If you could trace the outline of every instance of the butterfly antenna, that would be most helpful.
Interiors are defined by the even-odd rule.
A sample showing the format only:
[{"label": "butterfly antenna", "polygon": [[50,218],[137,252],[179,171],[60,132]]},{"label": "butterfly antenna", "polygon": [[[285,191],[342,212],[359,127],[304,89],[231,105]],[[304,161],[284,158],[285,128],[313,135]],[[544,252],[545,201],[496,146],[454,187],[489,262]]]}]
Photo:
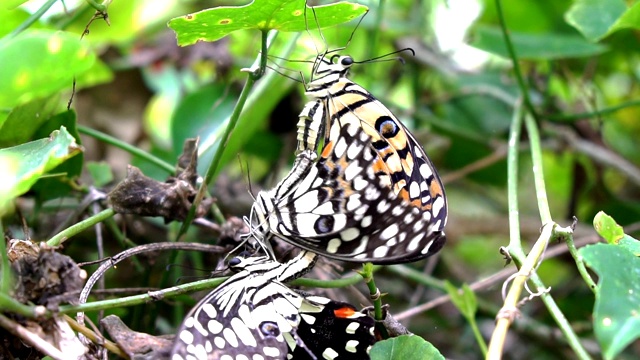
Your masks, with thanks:
[{"label": "butterfly antenna", "polygon": [[360,64],[365,63],[376,62],[393,61],[397,61],[395,60],[402,62],[404,65],[404,59],[401,57],[387,58],[390,56],[406,52],[410,52],[412,56],[415,56],[415,51],[411,48],[404,48],[399,50],[376,57],[358,62],[354,61],[354,63],[358,63]]},{"label": "butterfly antenna", "polygon": [[345,46],[340,49],[344,49],[348,47],[353,38],[355,34],[355,33],[361,24],[364,18],[365,18],[369,11],[369,9],[367,9],[365,13],[360,17],[360,19],[356,25],[349,38]]}]

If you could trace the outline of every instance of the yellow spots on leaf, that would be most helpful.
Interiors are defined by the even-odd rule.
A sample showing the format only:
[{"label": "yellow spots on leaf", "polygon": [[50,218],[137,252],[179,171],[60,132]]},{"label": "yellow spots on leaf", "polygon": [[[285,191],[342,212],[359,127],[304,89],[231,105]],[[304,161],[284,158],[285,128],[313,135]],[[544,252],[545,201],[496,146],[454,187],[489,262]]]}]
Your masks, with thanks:
[{"label": "yellow spots on leaf", "polygon": [[193,14],[188,14],[184,16],[185,20],[190,21],[194,20],[194,18]]},{"label": "yellow spots on leaf", "polygon": [[291,14],[294,16],[299,16],[303,14],[303,11],[299,9],[297,10],[296,10]]},{"label": "yellow spots on leaf", "polygon": [[232,23],[232,20],[230,19],[221,19],[219,22],[220,25],[227,25]]},{"label": "yellow spots on leaf", "polygon": [[47,49],[51,54],[55,54],[59,52],[62,46],[62,41],[60,37],[58,36],[53,36],[48,40],[47,45]]},{"label": "yellow spots on leaf", "polygon": [[31,80],[31,77],[28,71],[22,70],[21,70],[15,75],[14,85],[16,89],[21,89],[26,88],[29,84]]},{"label": "yellow spots on leaf", "polygon": [[612,325],[612,319],[608,317],[604,317],[606,318],[603,318],[602,322],[603,326],[606,326],[607,327]]}]

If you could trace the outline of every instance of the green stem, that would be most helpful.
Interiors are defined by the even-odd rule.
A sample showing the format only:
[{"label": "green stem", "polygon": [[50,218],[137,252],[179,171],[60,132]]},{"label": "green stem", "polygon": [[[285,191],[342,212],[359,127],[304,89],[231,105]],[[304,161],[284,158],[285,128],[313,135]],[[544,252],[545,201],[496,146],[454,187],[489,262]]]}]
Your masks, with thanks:
[{"label": "green stem", "polygon": [[369,263],[363,264],[363,269],[360,273],[366,284],[369,290],[371,299],[374,304],[374,312],[376,320],[383,320],[382,305],[381,296],[380,292],[375,283],[373,275],[373,264]]},{"label": "green stem", "polygon": [[213,278],[194,282],[157,291],[150,291],[145,294],[136,295],[114,299],[86,303],[78,305],[63,305],[59,307],[59,313],[70,313],[96,311],[127,306],[137,305],[147,303],[151,301],[157,301],[166,298],[201,290],[209,290],[221,284],[227,278]]},{"label": "green stem", "polygon": [[475,318],[473,318],[468,320],[475,338],[480,348],[484,358],[485,357],[486,357],[488,351],[486,342],[485,341],[476,321],[475,322]]},{"label": "green stem", "polygon": [[386,270],[403,276],[422,285],[423,285],[445,291],[445,286],[443,281],[436,279],[421,272],[411,268],[405,265],[392,265],[385,268]]},{"label": "green stem", "polygon": [[115,211],[110,208],[104,210],[99,213],[92,216],[62,231],[54,236],[46,242],[48,246],[58,246],[69,238],[111,217],[115,215]]},{"label": "green stem", "polygon": [[15,299],[5,293],[0,293],[0,309],[2,309],[2,312],[10,312],[24,316],[29,318],[33,318],[37,316],[36,306],[30,306],[23,304],[19,302]]},{"label": "green stem", "polygon": [[533,172],[537,199],[542,225],[552,222],[545,185],[542,158],[542,152],[539,132],[535,121],[532,117],[527,115],[525,118],[525,123],[529,137],[531,149],[531,153],[533,165]]},{"label": "green stem", "polygon": [[376,321],[376,328],[384,340],[390,337],[386,328],[383,324],[377,322],[382,321],[386,318],[383,314],[382,305],[382,296],[380,292],[375,283],[373,276],[373,263],[363,263],[363,269],[360,273],[366,284],[369,290],[370,298],[373,302],[374,306],[374,318]]},{"label": "green stem", "polygon": [[370,46],[367,46],[367,53],[366,58],[369,59],[375,57],[377,49],[379,45],[380,32],[384,11],[385,4],[385,0],[379,0],[376,10],[374,24],[372,28],[371,37],[369,42]]},{"label": "green stem", "polygon": [[640,100],[636,100],[627,102],[614,106],[598,110],[592,112],[588,112],[576,114],[564,114],[552,115],[546,116],[547,119],[553,121],[571,121],[590,118],[599,117],[610,114],[629,107],[633,107],[640,106]]},{"label": "green stem", "polygon": [[4,236],[5,233],[2,221],[2,217],[0,215],[0,236],[2,236],[2,239],[0,239],[0,259],[1,263],[0,272],[0,294],[8,294],[11,287],[12,283],[11,273],[9,260],[7,255],[6,242]]},{"label": "green stem", "polygon": [[576,263],[577,268],[579,273],[585,282],[589,287],[594,294],[597,292],[597,285],[591,277],[585,266],[583,258],[578,254],[578,249],[577,249],[573,240],[573,234],[570,232],[564,232],[560,234],[564,238],[570,253]]},{"label": "green stem", "polygon": [[79,132],[97,139],[126,151],[135,156],[137,156],[154,164],[171,174],[175,174],[175,167],[172,165],[148,153],[109,135],[82,125],[77,126]]},{"label": "green stem", "polygon": [[[141,294],[115,299],[96,301],[78,305],[62,305],[58,308],[60,313],[67,313],[84,312],[104,310],[114,308],[137,305],[162,299],[202,290],[209,290],[219,285],[228,278],[224,277],[222,278],[206,279],[157,291],[151,291],[145,294]],[[298,287],[298,285],[325,288],[329,288],[344,287],[355,284],[363,279],[358,273],[348,278],[330,281],[321,281],[313,279],[297,279],[290,284]],[[379,268],[374,266],[374,271]]]},{"label": "green stem", "polygon": [[[289,283],[294,286],[301,286],[317,288],[341,288],[354,285],[362,281],[362,276],[359,274],[355,274],[355,275],[339,279],[331,280],[321,280],[305,278],[299,278],[294,280]],[[374,265],[372,271],[375,272],[381,268],[380,266]]]},{"label": "green stem", "polygon": [[16,36],[20,33],[25,30],[39,20],[50,8],[57,0],[49,0],[45,3],[34,13],[22,23],[10,33],[5,38],[10,39]]},{"label": "green stem", "polygon": [[88,4],[92,7],[97,11],[102,13],[106,13],[107,7],[106,5],[100,4],[96,2],[93,0],[85,0],[87,4]]},{"label": "green stem", "polygon": [[509,229],[510,233],[509,250],[522,249],[520,236],[519,225],[518,188],[518,170],[519,142],[522,125],[522,110],[520,105],[516,103],[516,108],[511,123],[508,147],[507,162],[508,170],[507,174],[508,198]]},{"label": "green stem", "polygon": [[507,28],[501,4],[501,0],[495,0],[496,9],[501,28],[506,46],[514,68],[514,74],[517,80],[519,87],[520,88],[525,106],[534,118],[538,119],[537,113],[530,98],[527,85],[524,80],[519,64],[518,59]]},{"label": "green stem", "polygon": [[[556,322],[556,323],[567,340],[568,344],[577,355],[578,359],[585,360],[590,360],[591,358],[583,346],[563,313],[549,293],[544,293],[541,298],[547,309]],[[530,279],[535,286],[537,291],[543,291],[547,288],[538,275],[536,271],[530,275]],[[517,259],[521,262],[524,258]]]}]

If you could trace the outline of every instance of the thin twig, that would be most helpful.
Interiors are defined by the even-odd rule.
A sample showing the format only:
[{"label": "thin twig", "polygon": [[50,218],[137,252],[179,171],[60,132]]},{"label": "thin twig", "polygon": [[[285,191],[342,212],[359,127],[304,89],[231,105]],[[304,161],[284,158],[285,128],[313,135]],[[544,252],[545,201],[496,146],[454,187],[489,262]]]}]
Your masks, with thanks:
[{"label": "thin twig", "polygon": [[[450,295],[442,295],[428,302],[394,315],[394,319],[401,320],[408,319],[421,313],[432,309],[436,307],[450,302]],[[486,278],[478,280],[470,285],[470,288],[474,291],[490,288],[502,282],[514,273],[513,268],[506,268]],[[548,249],[545,254],[546,258],[552,258],[564,254],[568,251],[567,247],[563,244],[559,245],[556,245]],[[590,244],[599,242],[600,240],[598,236],[587,236],[574,241],[577,247],[581,247]]]},{"label": "thin twig", "polygon": [[115,215],[115,211],[113,209],[109,208],[78,223],[62,231],[50,239],[46,242],[48,246],[54,247],[58,246],[71,237],[78,234],[83,231]]},{"label": "thin twig", "polygon": [[[91,276],[87,281],[79,297],[79,302],[81,305],[85,303],[94,285],[104,274],[109,268],[113,267],[118,263],[132,256],[147,252],[167,250],[186,250],[207,251],[220,254],[226,253],[228,249],[219,246],[195,243],[188,243],[167,242],[163,243],[155,243],[138,246],[124,251],[114,256],[100,266]],[[84,313],[80,312],[77,315],[78,322],[84,326]],[[118,306],[120,301],[124,303],[123,299],[116,299],[114,304],[108,304]],[[63,305],[59,311],[63,312]],[[150,291],[149,295],[153,294]]]},{"label": "thin twig", "polygon": [[109,351],[118,356],[125,359],[129,359],[129,356],[118,347],[118,345],[106,339],[100,334],[97,333],[78,323],[72,318],[67,315],[63,315],[64,320],[69,324],[72,329],[80,333],[93,342],[105,348]]}]

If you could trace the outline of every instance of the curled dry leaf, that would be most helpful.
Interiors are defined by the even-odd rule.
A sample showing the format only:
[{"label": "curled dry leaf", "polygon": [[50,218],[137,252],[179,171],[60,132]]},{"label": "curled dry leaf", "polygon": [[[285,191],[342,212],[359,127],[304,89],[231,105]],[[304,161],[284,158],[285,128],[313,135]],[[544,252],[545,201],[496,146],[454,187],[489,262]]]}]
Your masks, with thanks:
[{"label": "curled dry leaf", "polygon": [[[124,214],[134,214],[142,216],[162,216],[167,223],[173,220],[181,221],[185,219],[197,194],[197,183],[199,176],[197,172],[197,139],[186,139],[182,154],[179,158],[177,176],[170,177],[163,183],[146,176],[136,167],[129,165],[126,178],[115,187],[108,195],[108,200],[114,211]],[[200,203],[196,211],[196,217],[202,217],[207,213],[214,200],[208,197]]]},{"label": "curled dry leaf", "polygon": [[134,331],[129,328],[115,315],[109,315],[100,321],[101,324],[109,334],[112,340],[116,342],[121,349],[132,359],[167,359],[173,343],[173,336],[168,337],[160,336],[154,336],[144,333]]}]

